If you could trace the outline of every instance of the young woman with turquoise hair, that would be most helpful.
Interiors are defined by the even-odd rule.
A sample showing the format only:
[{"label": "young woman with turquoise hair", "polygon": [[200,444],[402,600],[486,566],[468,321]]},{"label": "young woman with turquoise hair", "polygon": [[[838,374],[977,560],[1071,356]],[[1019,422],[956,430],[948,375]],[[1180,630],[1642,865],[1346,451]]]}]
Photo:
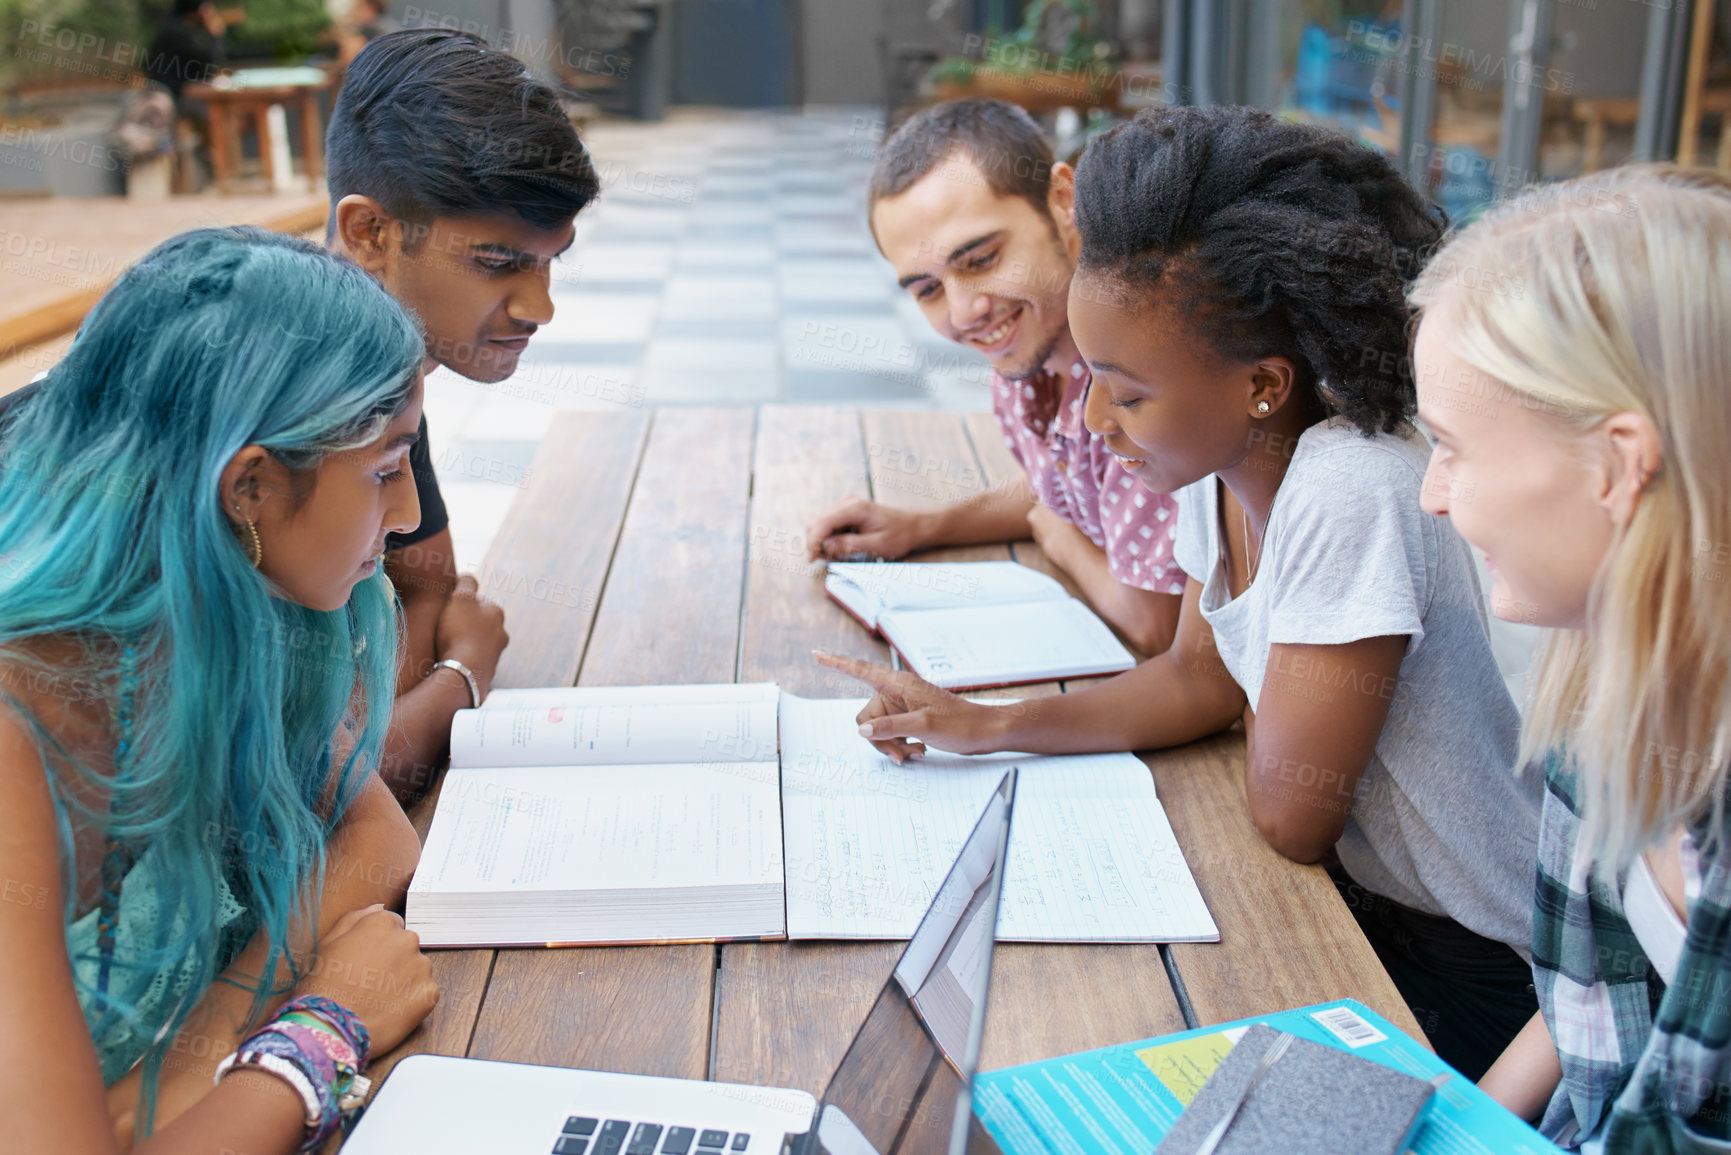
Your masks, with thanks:
[{"label": "young woman with turquoise hair", "polygon": [[368,1057],[396,1045],[438,997],[416,939],[384,905],[399,900],[419,851],[413,831],[374,773],[390,716],[398,648],[396,603],[377,562],[386,533],[414,528],[420,513],[404,464],[420,420],[422,339],[414,322],[361,270],[299,239],[238,228],[187,233],[156,248],[105,295],[37,398],[10,420],[0,472],[0,1015],[0,1112],[13,1150],[287,1152],[329,1137]]}]

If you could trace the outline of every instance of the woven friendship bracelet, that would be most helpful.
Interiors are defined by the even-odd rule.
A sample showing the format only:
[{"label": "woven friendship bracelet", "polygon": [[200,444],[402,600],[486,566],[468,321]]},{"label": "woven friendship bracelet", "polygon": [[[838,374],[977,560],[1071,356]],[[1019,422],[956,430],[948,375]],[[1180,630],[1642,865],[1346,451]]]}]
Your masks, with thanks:
[{"label": "woven friendship bracelet", "polygon": [[302,995],[285,1003],[279,1010],[279,1014],[296,1011],[309,1012],[329,1022],[345,1039],[355,1054],[357,1068],[364,1068],[370,1057],[370,1033],[357,1015],[333,1000],[317,995]]}]

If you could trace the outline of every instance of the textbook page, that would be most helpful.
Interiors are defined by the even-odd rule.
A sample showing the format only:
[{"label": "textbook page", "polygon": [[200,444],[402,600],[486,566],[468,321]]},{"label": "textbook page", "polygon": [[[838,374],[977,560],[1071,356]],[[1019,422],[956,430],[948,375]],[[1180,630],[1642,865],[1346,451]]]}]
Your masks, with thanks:
[{"label": "textbook page", "polygon": [[777,758],[777,687],[773,684],[556,688],[494,691],[480,709],[458,711],[452,725],[451,760],[452,768],[649,764],[653,763],[772,762]]},{"label": "textbook page", "polygon": [[549,944],[565,941],[635,941],[780,935],[783,928],[778,768],[775,763],[719,762],[633,766],[474,768],[449,770],[409,894],[406,920],[427,946]]},{"label": "textbook page", "polygon": [[889,611],[880,618],[879,629],[904,658],[908,668],[939,687],[965,689],[1122,672],[1135,666],[1134,658],[1096,614],[1082,602],[1067,597],[1062,600],[1010,605],[984,605],[938,611]]},{"label": "textbook page", "polygon": [[1016,562],[941,563],[839,563],[829,563],[826,572],[826,591],[874,629],[880,614],[891,609],[948,609],[982,605],[1065,599],[1069,596],[1060,583],[1046,575]]},{"label": "textbook page", "polygon": [[781,699],[782,789],[789,939],[909,939],[1007,765],[1021,767],[998,930],[1001,941],[1062,942],[1148,942],[1217,941],[1219,936],[1171,830],[1146,767],[1132,755],[1039,756],[1003,754],[970,757],[932,753],[898,767],[858,735],[854,719],[864,700],[810,700],[784,694]]}]

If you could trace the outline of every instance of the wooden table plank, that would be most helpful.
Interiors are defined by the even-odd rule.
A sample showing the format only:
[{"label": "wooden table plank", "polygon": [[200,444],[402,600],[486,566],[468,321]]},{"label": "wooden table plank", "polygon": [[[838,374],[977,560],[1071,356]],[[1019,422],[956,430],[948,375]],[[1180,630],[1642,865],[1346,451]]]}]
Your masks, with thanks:
[{"label": "wooden table plank", "polygon": [[[732,944],[722,949],[714,1078],[797,1087],[817,1094],[869,1010],[903,945],[899,943]],[[1156,948],[1007,944],[996,955],[982,1060],[986,1066],[1001,1066],[1184,1027]],[[976,492],[987,484],[962,421],[952,414],[867,412],[861,421],[873,498],[907,508],[929,508]],[[847,423],[808,412],[795,421],[765,420],[760,428],[753,526],[799,524],[842,494],[855,465],[839,448]],[[839,629],[857,654],[865,631],[811,591],[783,585],[748,594],[742,669],[760,670],[784,684],[805,681],[800,668],[815,645],[850,653],[832,640]],[[1009,555],[1003,545],[922,553],[919,560],[999,560]],[[832,475],[765,478],[766,472],[795,459],[809,460]],[[1066,1003],[1088,1009],[1055,1017],[1045,1013],[1052,991],[1066,990]],[[1033,697],[1057,692],[1056,685],[1005,690],[1010,696]],[[847,681],[822,696],[862,697],[859,684]],[[757,617],[774,613],[779,629],[761,628]],[[833,445],[821,445],[826,426]]]},{"label": "wooden table plank", "polygon": [[[649,423],[648,414],[633,412],[559,415],[532,460],[529,485],[518,495],[490,549],[479,577],[482,593],[503,605],[512,639],[500,661],[494,684],[505,687],[573,684],[621,526]],[[374,1062],[375,1082],[404,1057],[413,1053],[468,1054],[496,960],[494,950],[429,951],[441,995],[433,1014],[392,1053]],[[423,841],[437,803],[442,780],[408,811]]]},{"label": "wooden table plank", "polygon": [[[749,408],[660,410],[655,417],[577,684],[630,685],[732,682],[735,670],[744,568],[754,414]],[[500,950],[476,1027],[471,1055],[605,1070],[702,1079],[707,1073],[717,950],[708,944],[674,946]]]},{"label": "wooden table plank", "polygon": [[821,565],[805,561],[805,526],[828,506],[848,495],[869,496],[866,459],[858,414],[852,410],[810,407],[766,406],[759,410],[749,522],[749,549],[739,682],[776,681],[785,692],[816,697],[853,696],[859,684],[818,666],[809,656],[813,648],[879,661],[887,660],[887,649],[823,594]]},{"label": "wooden table plank", "polygon": [[596,623],[578,685],[634,685],[733,682],[737,659],[755,415],[749,407],[720,409],[663,409],[658,411],[608,582],[604,610]]},{"label": "wooden table plank", "polygon": [[516,498],[488,553],[480,578],[482,593],[504,607],[512,641],[501,658],[494,684],[499,687],[573,686],[621,528],[650,421],[646,410],[558,414],[532,461],[529,486]]},{"label": "wooden table plank", "polygon": [[1345,997],[1357,998],[1423,1043],[1425,1037],[1322,867],[1295,864],[1272,849],[1253,826],[1243,784],[1245,749],[1243,733],[1226,733],[1178,749],[1143,755],[1154,771],[1157,788],[1188,862],[1222,936],[1218,944],[1174,944],[1170,949],[1199,1022],[1203,1025]]}]

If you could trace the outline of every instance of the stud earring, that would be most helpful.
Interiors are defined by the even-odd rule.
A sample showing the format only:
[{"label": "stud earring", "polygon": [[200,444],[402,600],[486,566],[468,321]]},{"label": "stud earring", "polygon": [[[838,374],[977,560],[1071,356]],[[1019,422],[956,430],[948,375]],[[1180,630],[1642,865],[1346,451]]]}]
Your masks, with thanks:
[{"label": "stud earring", "polygon": [[1258,414],[1265,416],[1270,412],[1271,406],[1267,400],[1262,400],[1257,403],[1256,410]]}]

